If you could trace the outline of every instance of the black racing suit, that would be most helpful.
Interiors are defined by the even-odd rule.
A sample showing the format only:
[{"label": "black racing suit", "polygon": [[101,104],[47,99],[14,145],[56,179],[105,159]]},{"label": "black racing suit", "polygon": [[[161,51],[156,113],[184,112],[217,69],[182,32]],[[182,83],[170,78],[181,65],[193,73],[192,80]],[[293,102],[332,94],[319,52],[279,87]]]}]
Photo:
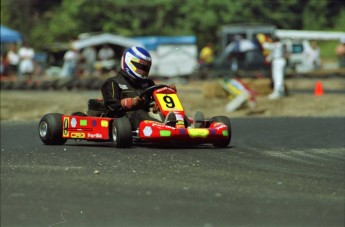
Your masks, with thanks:
[{"label": "black racing suit", "polygon": [[116,117],[122,117],[127,115],[131,122],[132,126],[134,130],[138,128],[141,121],[145,120],[149,120],[158,121],[157,119],[151,118],[148,114],[149,108],[149,104],[140,107],[133,110],[125,110],[121,105],[121,100],[125,98],[133,98],[140,95],[143,90],[156,84],[151,79],[143,79],[135,81],[128,77],[122,69],[117,75],[106,80],[102,85],[101,90],[106,110],[106,116],[115,118]]}]

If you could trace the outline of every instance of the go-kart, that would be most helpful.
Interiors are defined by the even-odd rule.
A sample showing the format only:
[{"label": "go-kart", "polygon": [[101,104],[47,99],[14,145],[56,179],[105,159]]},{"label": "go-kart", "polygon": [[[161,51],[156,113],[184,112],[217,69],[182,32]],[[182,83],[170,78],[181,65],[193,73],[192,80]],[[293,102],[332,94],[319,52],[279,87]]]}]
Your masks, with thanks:
[{"label": "go-kart", "polygon": [[[198,144],[212,144],[216,147],[227,147],[231,140],[231,126],[229,118],[224,116],[218,116],[207,119],[202,118],[196,119],[187,117],[175,90],[165,85],[156,85],[148,88],[139,95],[143,98],[152,106],[155,105],[159,110],[156,115],[157,121],[147,120],[140,122],[139,127],[133,129],[129,118],[126,116],[115,118],[104,117],[105,111],[103,100],[90,99],[87,114],[81,114],[77,111],[75,114],[67,115],[56,113],[48,113],[41,118],[38,128],[39,136],[42,142],[47,145],[63,145],[68,139],[83,140],[101,142],[113,142],[116,147],[131,147],[133,143],[174,143],[191,145]],[[164,122],[165,118],[171,112],[175,113],[175,117],[172,122]]]}]

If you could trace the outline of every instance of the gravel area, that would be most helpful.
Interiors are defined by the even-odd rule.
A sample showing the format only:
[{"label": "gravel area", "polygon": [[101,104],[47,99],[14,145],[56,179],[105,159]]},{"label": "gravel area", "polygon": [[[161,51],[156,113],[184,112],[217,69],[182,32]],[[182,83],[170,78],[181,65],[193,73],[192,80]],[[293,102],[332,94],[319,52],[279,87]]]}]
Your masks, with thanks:
[{"label": "gravel area", "polygon": [[[181,102],[188,116],[192,116],[198,110],[204,112],[206,117],[211,117],[217,115],[225,115],[231,118],[236,117],[317,117],[339,116],[340,117],[345,117],[345,78],[340,78],[323,78],[319,79],[311,78],[303,78],[287,79],[286,83],[290,93],[288,96],[281,99],[272,101],[267,99],[267,95],[270,91],[270,82],[268,79],[244,80],[257,94],[255,108],[250,108],[245,104],[240,108],[233,112],[225,112],[225,106],[230,100],[227,93],[221,88],[217,80],[205,81],[190,81],[187,83],[181,83],[175,81]],[[101,97],[100,91],[80,91],[76,90],[54,91],[19,91],[1,90],[0,94],[1,98],[1,120],[12,120],[16,121],[25,120],[37,120],[46,113],[57,112],[67,114],[77,111],[81,111],[85,112],[88,99]],[[314,96],[314,88],[317,81],[321,81],[324,91],[324,96]]]}]

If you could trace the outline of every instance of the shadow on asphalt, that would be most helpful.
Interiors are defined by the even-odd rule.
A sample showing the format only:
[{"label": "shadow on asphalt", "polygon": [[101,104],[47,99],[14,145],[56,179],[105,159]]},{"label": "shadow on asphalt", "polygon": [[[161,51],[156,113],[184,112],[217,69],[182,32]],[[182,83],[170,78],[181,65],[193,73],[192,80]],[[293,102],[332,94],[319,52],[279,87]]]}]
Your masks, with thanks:
[{"label": "shadow on asphalt", "polygon": [[[198,149],[202,150],[203,149],[210,150],[208,149],[213,149],[219,151],[223,151],[227,149],[231,149],[235,147],[236,146],[229,146],[222,148],[214,147],[213,145],[209,144],[193,144],[195,145],[187,144],[167,144],[139,143],[134,143],[131,148],[125,148],[127,149],[148,148],[164,149],[168,150],[183,149],[194,149],[192,150]],[[113,143],[109,142],[87,142],[83,141],[83,142],[72,143],[68,143],[63,146],[80,147],[111,147],[116,148]]]}]

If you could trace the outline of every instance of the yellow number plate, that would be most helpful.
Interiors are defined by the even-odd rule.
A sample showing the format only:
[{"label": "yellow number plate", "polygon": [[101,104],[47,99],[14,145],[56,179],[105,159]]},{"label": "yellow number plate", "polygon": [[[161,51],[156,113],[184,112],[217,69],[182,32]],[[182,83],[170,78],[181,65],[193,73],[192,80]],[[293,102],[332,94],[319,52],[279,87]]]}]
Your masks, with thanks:
[{"label": "yellow number plate", "polygon": [[175,94],[156,94],[156,96],[164,112],[165,111],[183,111],[183,108],[177,95]]}]

